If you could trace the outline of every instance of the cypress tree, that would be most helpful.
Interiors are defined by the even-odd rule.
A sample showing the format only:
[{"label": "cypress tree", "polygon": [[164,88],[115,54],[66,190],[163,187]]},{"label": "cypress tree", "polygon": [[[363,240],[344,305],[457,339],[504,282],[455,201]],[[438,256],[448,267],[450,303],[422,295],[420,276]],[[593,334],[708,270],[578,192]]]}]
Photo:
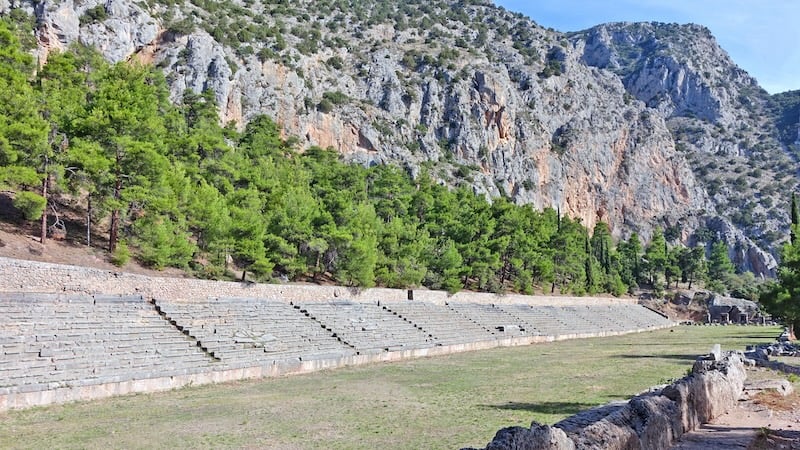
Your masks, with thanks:
[{"label": "cypress tree", "polygon": [[586,288],[588,292],[594,292],[595,280],[593,268],[592,263],[592,255],[588,233],[585,237],[585,244],[584,248],[585,252],[585,266],[586,284]]},{"label": "cypress tree", "polygon": [[797,203],[796,194],[792,192],[791,201],[791,214],[790,237],[790,242],[793,243],[795,242],[796,232],[795,230],[800,222],[800,210]]}]

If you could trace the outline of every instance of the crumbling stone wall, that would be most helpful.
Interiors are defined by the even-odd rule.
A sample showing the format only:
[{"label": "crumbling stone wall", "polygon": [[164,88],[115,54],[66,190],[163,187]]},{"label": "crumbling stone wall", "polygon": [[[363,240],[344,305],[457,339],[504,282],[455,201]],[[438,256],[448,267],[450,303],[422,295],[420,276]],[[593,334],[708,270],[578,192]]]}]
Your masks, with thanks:
[{"label": "crumbling stone wall", "polygon": [[580,413],[563,420],[552,426],[543,425],[533,422],[530,428],[516,427],[501,429],[487,446],[485,450],[546,450],[665,450],[671,448],[681,436],[731,409],[736,403],[743,389],[746,376],[743,357],[740,353],[732,352],[723,356],[716,354],[696,362],[691,374],[657,391],[634,397],[626,403],[611,404]]}]

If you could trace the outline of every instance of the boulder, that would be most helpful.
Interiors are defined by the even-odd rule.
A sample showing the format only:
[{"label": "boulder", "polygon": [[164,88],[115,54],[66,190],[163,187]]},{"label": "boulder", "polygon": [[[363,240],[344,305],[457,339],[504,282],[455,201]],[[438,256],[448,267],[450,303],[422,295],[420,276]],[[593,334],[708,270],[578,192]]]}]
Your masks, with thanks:
[{"label": "boulder", "polygon": [[498,431],[493,440],[486,448],[486,450],[575,450],[577,445],[561,430],[557,428],[544,425],[533,422],[530,428],[516,427],[505,428]]}]

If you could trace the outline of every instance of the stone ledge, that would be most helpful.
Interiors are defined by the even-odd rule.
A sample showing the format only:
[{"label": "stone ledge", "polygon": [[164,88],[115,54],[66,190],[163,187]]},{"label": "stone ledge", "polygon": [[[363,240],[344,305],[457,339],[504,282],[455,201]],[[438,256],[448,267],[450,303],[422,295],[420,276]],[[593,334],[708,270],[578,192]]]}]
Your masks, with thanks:
[{"label": "stone ledge", "polygon": [[[253,298],[270,299],[291,302],[326,302],[334,300],[349,300],[361,302],[409,301],[409,290],[380,288],[363,289],[346,287],[291,284],[282,285],[216,281],[182,278],[152,277],[121,272],[0,257],[0,292],[22,295],[29,293],[99,295],[106,297],[110,295],[143,296],[147,298],[167,298],[173,300],[187,300],[205,298]],[[575,306],[637,304],[636,299],[625,299],[590,297],[503,295],[487,293],[461,292],[451,295],[446,292],[418,289],[410,291],[414,301],[423,301],[441,305],[447,302],[464,302],[501,305],[522,304],[534,306]]]}]

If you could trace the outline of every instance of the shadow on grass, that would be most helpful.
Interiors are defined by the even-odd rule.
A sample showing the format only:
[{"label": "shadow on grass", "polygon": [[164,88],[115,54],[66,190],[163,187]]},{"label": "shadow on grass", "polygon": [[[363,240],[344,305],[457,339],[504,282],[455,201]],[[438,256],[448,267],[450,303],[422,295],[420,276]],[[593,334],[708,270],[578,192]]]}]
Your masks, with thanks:
[{"label": "shadow on grass", "polygon": [[638,359],[642,358],[647,359],[669,359],[694,362],[698,357],[703,355],[679,354],[657,354],[653,355],[620,355],[614,356],[618,358],[629,359]]},{"label": "shadow on grass", "polygon": [[504,410],[523,411],[542,414],[563,415],[573,415],[582,411],[598,406],[598,404],[577,402],[548,402],[534,403],[508,402],[507,403],[498,405],[481,405],[481,407],[487,408]]},{"label": "shadow on grass", "polygon": [[776,339],[779,337],[774,333],[763,333],[765,334],[743,335],[735,335],[737,334],[724,335],[723,337],[727,338],[740,339]]}]

